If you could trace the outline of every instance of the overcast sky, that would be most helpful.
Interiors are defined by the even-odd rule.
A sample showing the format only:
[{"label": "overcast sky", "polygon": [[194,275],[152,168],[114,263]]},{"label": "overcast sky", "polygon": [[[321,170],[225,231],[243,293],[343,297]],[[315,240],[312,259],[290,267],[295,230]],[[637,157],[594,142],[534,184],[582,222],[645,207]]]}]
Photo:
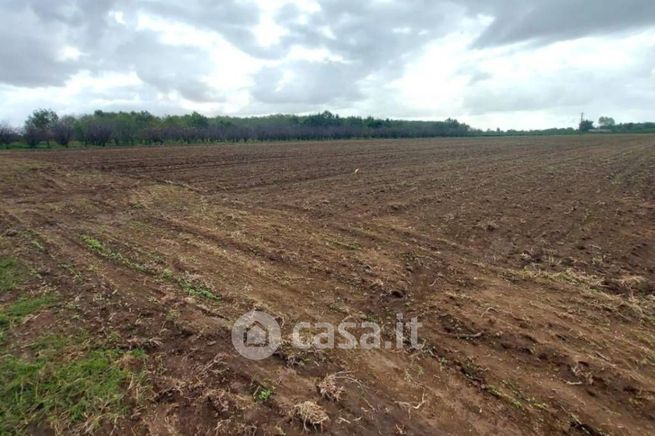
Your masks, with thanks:
[{"label": "overcast sky", "polygon": [[34,108],[47,107],[62,113],[78,114],[95,110],[148,110],[158,115],[186,113],[195,110],[207,115],[254,115],[276,113],[303,113],[329,110],[340,114],[419,119],[455,118],[480,128],[538,128],[575,125],[582,111],[595,121],[601,115],[613,116],[617,121],[655,121],[655,0],[377,0],[371,1],[341,0],[253,1],[217,0],[0,0],[0,120],[19,125]]}]

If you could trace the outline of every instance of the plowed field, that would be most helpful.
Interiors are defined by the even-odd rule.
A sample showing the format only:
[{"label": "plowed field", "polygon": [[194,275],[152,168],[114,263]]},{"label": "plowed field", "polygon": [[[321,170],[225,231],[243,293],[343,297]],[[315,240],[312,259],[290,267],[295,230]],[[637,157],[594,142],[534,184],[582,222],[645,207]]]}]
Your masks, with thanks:
[{"label": "plowed field", "polygon": [[[110,420],[101,411],[93,424],[87,416],[63,420],[63,429],[165,434],[298,434],[321,431],[327,434],[654,434],[655,422],[655,136],[606,136],[444,139],[217,145],[0,153],[0,255],[26,270],[0,294],[2,308],[18,300],[55,295],[53,302],[4,329],[4,352],[28,361],[39,358],[32,345],[46,334],[72,337],[84,331],[86,346],[139,351],[138,369],[140,393],[124,382],[121,411]],[[277,317],[287,340],[295,322],[372,321],[381,325],[383,338],[392,337],[397,312],[420,319],[419,347],[366,350],[297,350],[285,342],[275,355],[262,361],[247,360],[233,349],[230,330],[235,319],[254,308]],[[313,400],[330,418],[317,427],[298,416],[295,404]],[[51,431],[54,425],[44,412],[36,422],[22,423],[24,431]],[[316,385],[333,374],[339,398],[325,398]]]}]

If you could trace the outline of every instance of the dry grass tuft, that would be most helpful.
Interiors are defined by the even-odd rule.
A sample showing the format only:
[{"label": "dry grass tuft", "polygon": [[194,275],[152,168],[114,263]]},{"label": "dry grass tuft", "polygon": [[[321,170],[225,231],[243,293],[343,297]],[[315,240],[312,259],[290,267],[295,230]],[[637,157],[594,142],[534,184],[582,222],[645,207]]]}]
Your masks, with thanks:
[{"label": "dry grass tuft", "polygon": [[648,279],[642,276],[633,275],[629,276],[624,276],[618,280],[619,285],[625,289],[631,292],[638,292],[647,293],[651,291],[652,287]]},{"label": "dry grass tuft", "polygon": [[337,374],[329,374],[317,384],[318,391],[322,397],[331,401],[339,401],[344,391],[344,387],[337,384]]},{"label": "dry grass tuft", "polygon": [[274,355],[282,360],[290,367],[301,367],[310,364],[318,364],[324,361],[326,358],[325,354],[323,350],[317,349],[313,346],[307,349],[301,349],[295,348],[289,340],[284,339],[274,354]]},{"label": "dry grass tuft", "polygon": [[321,432],[323,429],[323,425],[329,422],[329,417],[325,410],[314,401],[305,401],[295,405],[292,410],[292,416],[298,419],[303,423],[303,427],[307,430],[308,426],[315,428],[320,428]]},{"label": "dry grass tuft", "polygon": [[552,272],[539,269],[526,268],[522,270],[511,271],[508,273],[515,278],[526,279],[545,279],[557,282],[562,282],[580,286],[588,291],[600,289],[602,287],[603,279],[597,276],[586,273],[572,268],[568,268],[564,271],[556,272]]}]

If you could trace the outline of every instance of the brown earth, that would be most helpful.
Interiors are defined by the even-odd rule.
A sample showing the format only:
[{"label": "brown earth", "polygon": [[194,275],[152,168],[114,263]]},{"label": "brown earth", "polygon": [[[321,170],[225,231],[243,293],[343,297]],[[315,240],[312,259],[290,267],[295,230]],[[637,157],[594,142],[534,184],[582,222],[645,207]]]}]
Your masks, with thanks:
[{"label": "brown earth", "polygon": [[[653,434],[655,427],[655,139],[654,135],[403,140],[197,146],[0,153],[1,228],[3,253],[20,257],[38,271],[41,281],[75,303],[79,314],[73,318],[57,310],[21,324],[12,341],[47,329],[62,331],[79,325],[96,335],[117,334],[123,347],[143,347],[148,355],[150,397],[116,424],[118,432],[165,434],[299,434],[316,431],[332,434]],[[390,350],[295,350],[286,344],[273,357],[256,363],[238,355],[231,344],[230,329],[235,318],[252,309],[263,310],[279,318],[285,338],[296,321],[370,320],[382,324],[385,339],[392,337],[396,313],[419,317],[421,347]],[[317,427],[303,422],[296,406],[316,403],[330,418]],[[337,398],[323,398],[316,385],[336,372]],[[103,250],[93,250],[88,239],[102,242]],[[219,301],[201,296],[203,289],[219,296]],[[273,392],[268,399],[257,396],[264,388]]]}]

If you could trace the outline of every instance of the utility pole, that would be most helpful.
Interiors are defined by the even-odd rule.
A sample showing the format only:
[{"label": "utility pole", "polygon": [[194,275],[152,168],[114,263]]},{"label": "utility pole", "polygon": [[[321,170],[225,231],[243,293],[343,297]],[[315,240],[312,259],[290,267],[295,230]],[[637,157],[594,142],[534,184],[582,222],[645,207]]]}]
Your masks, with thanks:
[{"label": "utility pole", "polygon": [[584,120],[584,112],[582,112],[580,118],[580,123],[578,129],[579,134],[582,134],[582,128],[583,124],[582,124]]}]

